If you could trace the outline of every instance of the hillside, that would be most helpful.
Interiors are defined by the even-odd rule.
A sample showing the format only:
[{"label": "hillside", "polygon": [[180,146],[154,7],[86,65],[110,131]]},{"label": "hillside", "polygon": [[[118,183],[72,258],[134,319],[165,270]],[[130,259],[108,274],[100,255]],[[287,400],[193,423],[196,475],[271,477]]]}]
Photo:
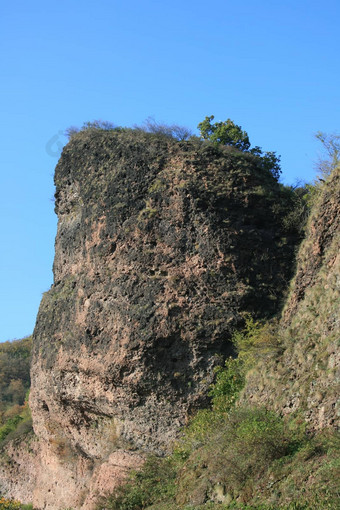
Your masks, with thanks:
[{"label": "hillside", "polygon": [[10,439],[13,431],[17,424],[23,421],[22,413],[25,409],[25,402],[30,386],[30,368],[32,341],[32,337],[28,337],[21,340],[16,340],[12,342],[8,341],[0,344],[0,444]]},{"label": "hillside", "polygon": [[[55,172],[58,229],[55,246],[54,283],[42,300],[33,337],[32,382],[30,400],[35,436],[7,444],[0,479],[0,492],[40,508],[53,509],[69,508],[89,510],[96,506],[100,494],[113,493],[102,508],[128,510],[195,507],[222,504],[294,504],[294,498],[279,480],[290,478],[303,451],[320,451],[308,465],[310,477],[333,456],[335,438],[313,443],[315,431],[335,426],[335,343],[338,337],[338,173],[318,197],[296,265],[295,257],[302,230],[298,192],[279,184],[258,155],[196,139],[181,141],[165,135],[121,128],[117,129],[88,129],[74,134],[63,152]],[[139,469],[148,458],[139,476],[123,489],[117,489],[133,469]],[[297,272],[287,301],[289,281]],[[320,317],[313,318],[317,305]]]}]

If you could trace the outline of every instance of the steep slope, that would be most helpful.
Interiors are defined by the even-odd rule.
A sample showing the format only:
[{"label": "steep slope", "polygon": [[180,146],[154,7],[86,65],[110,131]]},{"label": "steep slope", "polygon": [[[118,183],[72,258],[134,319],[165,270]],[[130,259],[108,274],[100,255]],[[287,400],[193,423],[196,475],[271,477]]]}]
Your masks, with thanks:
[{"label": "steep slope", "polygon": [[197,141],[181,142],[132,130],[112,131],[90,130],[75,135],[64,151],[56,169],[56,210],[59,219],[54,266],[54,285],[43,297],[34,334],[31,403],[35,432],[39,439],[41,461],[33,496],[36,508],[91,507],[97,491],[109,490],[124,478],[128,469],[140,465],[143,452],[165,453],[190,413],[205,403],[214,365],[231,351],[230,334],[242,321],[242,312],[248,311],[260,317],[270,316],[277,311],[292,268],[295,238],[282,230],[283,196],[280,186],[255,156]]},{"label": "steep slope", "polygon": [[247,402],[261,403],[285,414],[299,415],[308,422],[311,429],[320,429],[328,426],[339,427],[340,353],[339,348],[340,328],[340,168],[338,168],[324,185],[318,197],[309,221],[305,240],[302,244],[297,259],[297,270],[284,311],[280,326],[280,332],[284,345],[284,352],[281,356],[261,366],[249,376],[244,398]]}]

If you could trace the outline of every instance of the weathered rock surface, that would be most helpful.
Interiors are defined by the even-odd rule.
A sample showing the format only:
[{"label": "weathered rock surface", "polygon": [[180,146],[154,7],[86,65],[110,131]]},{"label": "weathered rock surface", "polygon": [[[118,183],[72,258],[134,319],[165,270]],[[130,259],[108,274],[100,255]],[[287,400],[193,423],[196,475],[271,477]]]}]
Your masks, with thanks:
[{"label": "weathered rock surface", "polygon": [[140,464],[144,452],[165,453],[190,413],[206,402],[213,366],[231,352],[230,336],[234,328],[242,322],[242,312],[249,311],[262,318],[277,311],[292,268],[294,241],[282,230],[281,189],[253,155],[197,142],[179,142],[138,132],[90,131],[76,135],[65,149],[56,169],[56,210],[59,219],[54,266],[54,285],[43,297],[34,334],[31,404],[35,432],[39,440],[41,461],[34,493],[34,506],[38,508],[92,508],[96,494],[111,489],[125,477],[127,470]]},{"label": "weathered rock surface", "polygon": [[339,427],[340,408],[339,404],[340,384],[340,353],[339,349],[340,329],[339,311],[340,307],[340,169],[338,168],[324,185],[317,200],[307,226],[306,238],[301,245],[297,258],[297,268],[296,275],[292,282],[291,291],[284,309],[281,324],[281,332],[285,347],[283,355],[271,362],[267,360],[257,371],[250,374],[244,397],[246,401],[271,407],[283,414],[299,415],[309,423],[310,428],[316,430],[328,427]]}]

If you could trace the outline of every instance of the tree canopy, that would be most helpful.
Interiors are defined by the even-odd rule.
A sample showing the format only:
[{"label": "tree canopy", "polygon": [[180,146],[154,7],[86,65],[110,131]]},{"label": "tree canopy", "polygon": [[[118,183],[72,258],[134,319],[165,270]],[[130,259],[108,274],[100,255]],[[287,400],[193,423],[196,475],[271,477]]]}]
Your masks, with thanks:
[{"label": "tree canopy", "polygon": [[204,121],[198,124],[198,128],[200,131],[202,138],[221,144],[234,146],[240,150],[245,151],[249,150],[250,144],[248,134],[239,126],[234,123],[231,119],[226,119],[228,121],[211,123],[214,118],[214,115],[205,117]]},{"label": "tree canopy", "polygon": [[250,146],[251,146],[247,132],[242,130],[241,126],[237,125],[230,119],[223,121],[212,123],[214,116],[206,116],[204,120],[197,126],[200,131],[201,138],[217,144],[232,146],[244,152],[249,152],[258,157],[264,169],[270,171],[274,178],[278,180],[281,173],[280,160],[280,156],[277,156],[275,152],[270,151],[264,153],[260,147],[256,146],[250,150]]}]

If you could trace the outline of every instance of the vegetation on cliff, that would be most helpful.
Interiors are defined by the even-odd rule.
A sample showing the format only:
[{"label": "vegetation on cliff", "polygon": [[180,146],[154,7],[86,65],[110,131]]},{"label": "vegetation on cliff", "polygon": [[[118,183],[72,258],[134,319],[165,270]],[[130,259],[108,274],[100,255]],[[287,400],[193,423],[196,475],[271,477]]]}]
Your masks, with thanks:
[{"label": "vegetation on cliff", "polygon": [[28,393],[30,386],[30,368],[32,341],[32,337],[28,337],[21,340],[9,341],[0,344],[0,448],[6,442],[30,430],[31,430],[31,419],[29,409],[27,403]]},{"label": "vegetation on cliff", "polygon": [[280,156],[277,156],[275,152],[266,152],[264,155],[261,148],[257,146],[250,149],[251,144],[247,132],[242,130],[241,126],[236,125],[231,119],[227,119],[227,121],[211,123],[215,116],[207,116],[204,121],[198,124],[198,128],[201,136],[204,140],[208,140],[216,144],[234,147],[244,152],[249,152],[257,156],[260,162],[264,168],[271,172],[275,179],[279,179],[281,173],[282,173],[280,165]]}]

